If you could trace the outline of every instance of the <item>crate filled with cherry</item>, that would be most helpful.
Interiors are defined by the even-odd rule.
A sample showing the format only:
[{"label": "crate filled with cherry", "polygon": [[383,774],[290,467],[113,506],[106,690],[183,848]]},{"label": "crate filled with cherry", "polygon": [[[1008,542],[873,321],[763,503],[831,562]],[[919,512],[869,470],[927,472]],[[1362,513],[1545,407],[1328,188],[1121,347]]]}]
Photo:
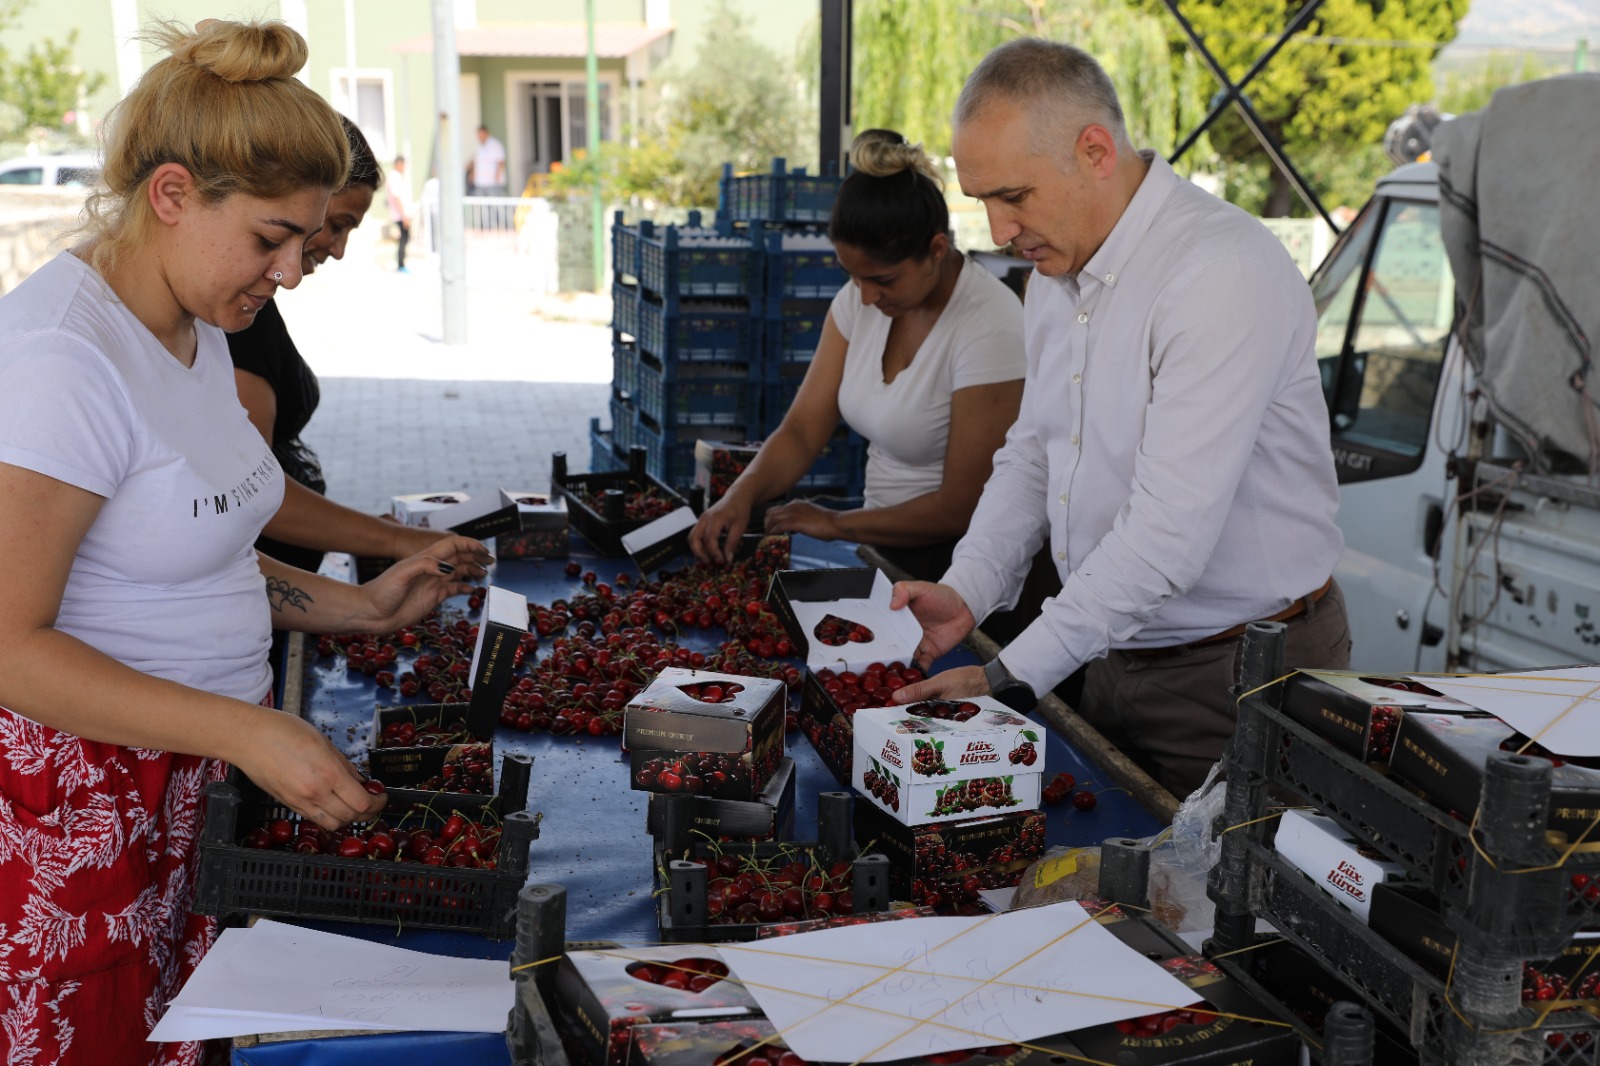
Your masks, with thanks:
[{"label": "crate filled with cherry", "polygon": [[821,793],[818,797],[817,839],[803,842],[727,843],[706,839],[693,844],[686,858],[669,861],[658,873],[658,917],[661,939],[666,942],[754,940],[771,924],[885,911],[889,899],[885,857],[859,851],[850,841],[851,799],[848,793]]},{"label": "crate filled with cherry", "polygon": [[[379,818],[332,832],[282,806],[242,775],[208,787],[196,911],[218,917],[251,914],[340,920],[476,932],[498,937],[509,935],[517,892],[528,877],[530,844],[538,837],[539,818],[525,809],[532,760],[509,754],[503,758],[499,792],[489,796],[393,789]],[[369,790],[384,791],[377,782],[368,782]]]},{"label": "crate filled with cherry", "polygon": [[876,803],[857,801],[854,816],[854,837],[861,847],[887,856],[890,896],[935,908],[941,914],[979,914],[985,909],[980,897],[981,891],[1017,886],[1024,870],[1044,852],[1045,816],[1036,809],[909,826]]},{"label": "crate filled with cherry", "polygon": [[807,668],[798,714],[800,727],[841,785],[852,786],[853,729],[850,722],[857,709],[888,706],[896,689],[922,679],[922,672],[909,662],[921,638],[921,629],[909,612],[888,609],[892,582],[874,567],[833,570],[780,571],[774,579],[767,599]]},{"label": "crate filled with cherry", "polygon": [[610,473],[568,474],[565,452],[555,452],[552,458],[552,494],[565,500],[571,526],[601,554],[611,556],[626,555],[622,542],[624,535],[678,508],[689,506],[688,500],[647,472],[647,454],[643,448],[630,448],[627,470]]},{"label": "crate filled with cherry", "polygon": [[776,772],[783,753],[787,689],[780,680],[709,671],[668,667],[660,671],[651,683],[628,703],[624,712],[624,744],[629,754],[631,787],[645,791],[704,795],[733,800],[755,800]]}]

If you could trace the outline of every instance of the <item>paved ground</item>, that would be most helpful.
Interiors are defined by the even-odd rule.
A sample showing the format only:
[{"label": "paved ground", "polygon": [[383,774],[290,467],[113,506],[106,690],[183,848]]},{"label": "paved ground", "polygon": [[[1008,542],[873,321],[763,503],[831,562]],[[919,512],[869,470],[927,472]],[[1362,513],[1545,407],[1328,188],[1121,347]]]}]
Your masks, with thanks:
[{"label": "paved ground", "polygon": [[442,344],[440,284],[434,259],[412,255],[407,275],[393,271],[393,247],[365,228],[355,232],[344,261],[329,263],[297,289],[280,295],[280,307],[300,350],[321,379],[322,404],[302,437],[321,457],[332,499],[371,512],[386,511],[391,494],[438,490],[547,489],[552,451],[567,450],[571,470],[589,469],[589,418],[599,416],[606,425],[611,366],[608,300],[594,296],[535,298],[516,259],[482,254],[469,259],[468,344]]}]

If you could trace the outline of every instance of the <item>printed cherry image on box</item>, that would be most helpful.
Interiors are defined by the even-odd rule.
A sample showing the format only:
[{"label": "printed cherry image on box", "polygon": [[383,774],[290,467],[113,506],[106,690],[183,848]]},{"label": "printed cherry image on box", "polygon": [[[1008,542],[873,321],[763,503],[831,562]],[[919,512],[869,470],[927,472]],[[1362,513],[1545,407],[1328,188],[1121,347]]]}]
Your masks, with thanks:
[{"label": "printed cherry image on box", "polygon": [[875,567],[828,570],[782,571],[775,576],[768,600],[808,669],[798,714],[799,725],[841,785],[852,786],[853,728],[850,721],[858,709],[889,705],[892,691],[923,676],[910,662],[921,637],[921,627],[909,610],[892,611],[889,606],[893,583]]},{"label": "printed cherry image on box", "polygon": [[477,634],[470,673],[469,699],[466,704],[430,704],[377,707],[368,752],[369,775],[388,786],[479,793],[493,793],[493,736],[502,706],[513,681],[517,651],[529,623],[525,596],[504,588],[489,586]]},{"label": "printed cherry image on box", "polygon": [[624,744],[629,752],[632,788],[646,791],[700,793],[722,798],[746,800],[758,798],[783,759],[787,688],[780,680],[673,667],[666,669],[624,709]]},{"label": "printed cherry image on box", "polygon": [[859,710],[853,717],[853,784],[856,791],[906,825],[955,820],[1011,810],[1031,810],[1039,807],[1043,767],[1038,754],[1043,742],[1041,728],[988,696],[961,701],[930,701],[902,706]]}]

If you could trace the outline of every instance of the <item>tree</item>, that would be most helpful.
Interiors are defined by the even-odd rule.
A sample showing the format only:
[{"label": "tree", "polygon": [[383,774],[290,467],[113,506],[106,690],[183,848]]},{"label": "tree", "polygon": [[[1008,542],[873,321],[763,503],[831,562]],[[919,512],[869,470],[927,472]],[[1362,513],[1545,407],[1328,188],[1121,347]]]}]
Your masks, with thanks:
[{"label": "tree", "polygon": [[767,170],[776,155],[797,163],[816,153],[803,150],[809,142],[808,117],[792,65],[752,37],[746,20],[723,0],[710,18],[720,29],[702,43],[692,63],[681,64],[676,60],[647,91],[638,128],[629,132],[631,144],[604,144],[596,161],[578,160],[553,182],[558,190],[576,192],[587,188],[598,165],[604,194],[612,202],[637,199],[673,206],[715,209],[723,163],[731,163],[736,170]]},{"label": "tree", "polygon": [[[855,10],[854,126],[895,128],[937,155],[949,154],[950,116],[967,75],[989,50],[1009,39],[1027,35],[1069,41],[1096,56],[1116,84],[1133,142],[1167,154],[1203,114],[1207,75],[1194,58],[1171,60],[1161,19],[1122,0],[859,0]],[[1207,161],[1205,145],[1185,160],[1190,167]]]},{"label": "tree", "polygon": [[[1360,202],[1387,165],[1380,149],[1384,129],[1412,103],[1430,101],[1435,94],[1429,64],[1439,48],[1453,39],[1470,0],[1326,0],[1305,27],[1244,90],[1260,118],[1321,197],[1336,202]],[[1237,80],[1279,34],[1300,5],[1296,0],[1183,0],[1181,10],[1231,79]],[[1263,196],[1255,203],[1239,197],[1236,202],[1269,216],[1287,214],[1296,204],[1288,180],[1275,170],[1243,122],[1231,112],[1212,126],[1214,146],[1231,170],[1268,172]],[[1175,62],[1187,62],[1191,48],[1174,21],[1167,32]],[[1148,12],[1160,9],[1162,0],[1138,0]],[[1230,186],[1236,195],[1250,183],[1248,177]]]},{"label": "tree", "polygon": [[[83,97],[97,91],[104,83],[104,74],[86,74],[72,62],[72,52],[77,42],[78,30],[72,29],[63,45],[47,38],[31,45],[21,60],[15,60],[0,47],[0,141],[34,129],[61,130],[66,114],[77,109]],[[13,25],[30,0],[0,0],[0,31]]]}]

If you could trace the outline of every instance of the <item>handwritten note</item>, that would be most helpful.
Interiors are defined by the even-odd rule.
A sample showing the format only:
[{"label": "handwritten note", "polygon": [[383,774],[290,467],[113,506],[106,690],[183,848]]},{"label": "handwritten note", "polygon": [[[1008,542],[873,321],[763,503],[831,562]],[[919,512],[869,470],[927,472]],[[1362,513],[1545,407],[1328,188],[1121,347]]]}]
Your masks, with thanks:
[{"label": "handwritten note", "polygon": [[795,1052],[810,1061],[875,1062],[1040,1038],[1087,1026],[1190,1005],[1199,999],[1192,989],[1116,938],[1073,901],[994,916],[908,919],[822,931],[758,942],[718,945],[721,954]]},{"label": "handwritten note", "polygon": [[514,998],[514,986],[506,962],[451,958],[412,951],[270,921],[261,921],[251,928],[225,930],[150,1035],[151,1040],[205,1039],[259,1033],[347,1029],[497,1032],[503,1029]]},{"label": "handwritten note", "polygon": [[1600,666],[1574,667],[1531,672],[1455,677],[1416,676],[1414,680],[1496,716],[1558,756],[1576,757],[1600,757]]}]

